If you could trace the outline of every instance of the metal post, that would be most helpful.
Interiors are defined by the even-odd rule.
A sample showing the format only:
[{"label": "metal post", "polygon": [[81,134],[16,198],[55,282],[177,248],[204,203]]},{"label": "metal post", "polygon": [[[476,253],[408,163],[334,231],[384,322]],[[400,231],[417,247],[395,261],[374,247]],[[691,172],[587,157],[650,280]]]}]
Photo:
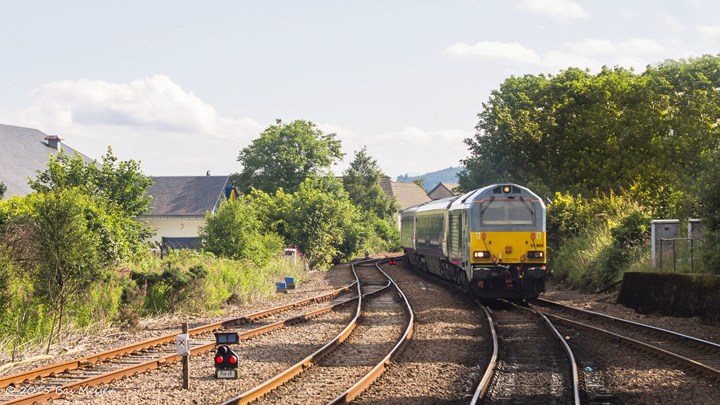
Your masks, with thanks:
[{"label": "metal post", "polygon": [[673,273],[677,272],[676,271],[676,241],[677,240],[673,239]]},{"label": "metal post", "polygon": [[664,254],[663,245],[663,239],[660,239],[660,261],[659,259],[660,267],[660,271],[661,273],[664,269],[663,268],[663,252]]},{"label": "metal post", "polygon": [[694,273],[694,253],[693,238],[690,238],[690,251],[691,269],[691,273]]},{"label": "metal post", "polygon": [[[189,379],[190,369],[189,362],[190,354],[188,353],[187,355],[183,356],[182,361],[182,367],[183,389],[188,390],[189,388],[189,383],[190,377]],[[183,321],[182,326],[182,334],[188,334],[188,323]]]}]

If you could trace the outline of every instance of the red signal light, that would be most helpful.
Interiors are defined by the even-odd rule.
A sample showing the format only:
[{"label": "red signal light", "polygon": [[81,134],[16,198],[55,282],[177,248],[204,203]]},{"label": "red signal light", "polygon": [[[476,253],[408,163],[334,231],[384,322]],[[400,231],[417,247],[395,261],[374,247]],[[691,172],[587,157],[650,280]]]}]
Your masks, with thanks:
[{"label": "red signal light", "polygon": [[397,263],[398,262],[394,259],[390,259],[392,260],[389,260],[389,264],[392,265],[396,265]]},{"label": "red signal light", "polygon": [[236,356],[232,355],[228,358],[228,361],[231,365],[236,364],[238,360]]},{"label": "red signal light", "polygon": [[220,364],[223,362],[223,357],[221,356],[216,356],[215,359],[215,363]]}]

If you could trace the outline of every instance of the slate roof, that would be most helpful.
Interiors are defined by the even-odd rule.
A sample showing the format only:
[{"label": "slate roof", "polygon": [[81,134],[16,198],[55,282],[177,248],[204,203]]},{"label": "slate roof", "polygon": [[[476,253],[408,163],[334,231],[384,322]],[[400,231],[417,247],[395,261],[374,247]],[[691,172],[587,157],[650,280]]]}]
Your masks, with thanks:
[{"label": "slate roof", "polygon": [[159,176],[151,178],[154,183],[146,193],[154,198],[150,204],[150,212],[147,216],[204,216],[208,211],[213,213],[225,196],[226,188],[231,185],[229,176]]},{"label": "slate roof", "polygon": [[[57,155],[59,151],[49,146],[45,139],[48,135],[36,129],[0,124],[0,180],[8,187],[3,198],[8,198],[15,195],[23,196],[34,192],[28,185],[28,177],[35,178],[37,170],[45,171],[51,154]],[[63,143],[62,148],[67,155],[79,154],[87,161],[93,161],[88,157]]]},{"label": "slate roof", "polygon": [[391,182],[392,193],[396,198],[401,210],[412,206],[431,201],[431,199],[421,187],[414,183],[405,183]]},{"label": "slate roof", "polygon": [[428,194],[433,200],[445,198],[453,196],[458,195],[452,191],[460,185],[458,183],[440,182],[431,190]]}]

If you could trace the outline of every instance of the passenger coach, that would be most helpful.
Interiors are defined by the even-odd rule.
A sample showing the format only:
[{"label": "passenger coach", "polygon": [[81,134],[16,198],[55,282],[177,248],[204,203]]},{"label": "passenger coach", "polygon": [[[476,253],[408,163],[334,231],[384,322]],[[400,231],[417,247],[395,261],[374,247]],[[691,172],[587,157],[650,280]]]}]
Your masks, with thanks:
[{"label": "passenger coach", "polygon": [[433,201],[401,211],[401,245],[410,263],[418,269],[432,273],[451,281],[482,298],[498,298],[521,299],[536,297],[545,290],[546,268],[546,207],[541,198],[527,188],[514,184],[494,184],[459,196]]}]

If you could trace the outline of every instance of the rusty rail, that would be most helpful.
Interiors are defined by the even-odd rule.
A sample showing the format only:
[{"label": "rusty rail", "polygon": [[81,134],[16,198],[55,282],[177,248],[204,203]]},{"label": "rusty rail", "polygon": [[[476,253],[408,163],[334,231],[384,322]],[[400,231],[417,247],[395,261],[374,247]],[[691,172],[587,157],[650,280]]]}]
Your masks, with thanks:
[{"label": "rusty rail", "polygon": [[[63,385],[55,389],[28,395],[4,402],[8,404],[32,404],[62,397],[64,392],[75,391],[80,388],[92,387],[151,370],[182,360],[182,356],[172,354],[105,373],[100,375]],[[125,350],[124,355],[141,349],[157,346],[166,342],[156,343],[167,337],[166,336],[91,356],[95,361],[82,363],[82,359],[46,367],[7,377],[3,381],[9,381],[7,385],[28,380],[32,374],[34,378],[47,376],[54,372],[62,372],[68,370],[76,369],[80,366],[118,357],[122,355],[109,356],[111,353]],[[323,295],[267,310],[257,312],[250,315],[195,328],[189,331],[195,335],[208,332],[244,320],[251,320],[312,302],[319,302],[336,295],[351,288],[355,283],[348,286]],[[355,297],[291,318],[283,320],[246,331],[239,334],[240,339],[246,339],[315,317],[358,299]],[[201,354],[213,350],[216,346],[214,342],[197,346],[192,348],[193,353]],[[220,325],[215,328],[210,328],[211,325]],[[142,347],[142,343],[151,345]],[[68,366],[78,365],[69,369]],[[172,335],[173,342],[176,335]]]},{"label": "rusty rail", "polygon": [[[93,364],[98,362],[115,358],[164,344],[174,342],[177,334],[168,334],[163,336],[134,344],[103,352],[90,356],[61,363],[55,364],[0,378],[0,388],[53,374],[77,369],[88,364]],[[315,302],[320,302],[331,298],[349,290],[356,283],[353,283],[345,287],[315,297],[257,312],[244,316],[205,325],[191,329],[188,333],[192,336],[205,333],[233,325],[242,322],[249,322],[270,315]]]},{"label": "rusty rail", "polygon": [[488,324],[493,343],[493,348],[490,360],[481,380],[471,400],[470,404],[473,405],[477,404],[480,399],[484,396],[488,389],[497,363],[498,351],[499,351],[498,338],[493,319],[492,313],[486,306],[481,304],[479,301],[475,300],[476,304],[483,310],[488,320]]},{"label": "rusty rail", "polygon": [[408,324],[403,334],[390,352],[369,372],[354,385],[334,400],[329,404],[343,404],[348,403],[356,398],[375,381],[380,377],[391,363],[393,359],[395,359],[412,335],[414,324],[414,314],[411,306],[407,298],[392,278],[380,268],[379,263],[375,266],[384,274],[392,284],[404,302],[403,310],[408,318]]}]

